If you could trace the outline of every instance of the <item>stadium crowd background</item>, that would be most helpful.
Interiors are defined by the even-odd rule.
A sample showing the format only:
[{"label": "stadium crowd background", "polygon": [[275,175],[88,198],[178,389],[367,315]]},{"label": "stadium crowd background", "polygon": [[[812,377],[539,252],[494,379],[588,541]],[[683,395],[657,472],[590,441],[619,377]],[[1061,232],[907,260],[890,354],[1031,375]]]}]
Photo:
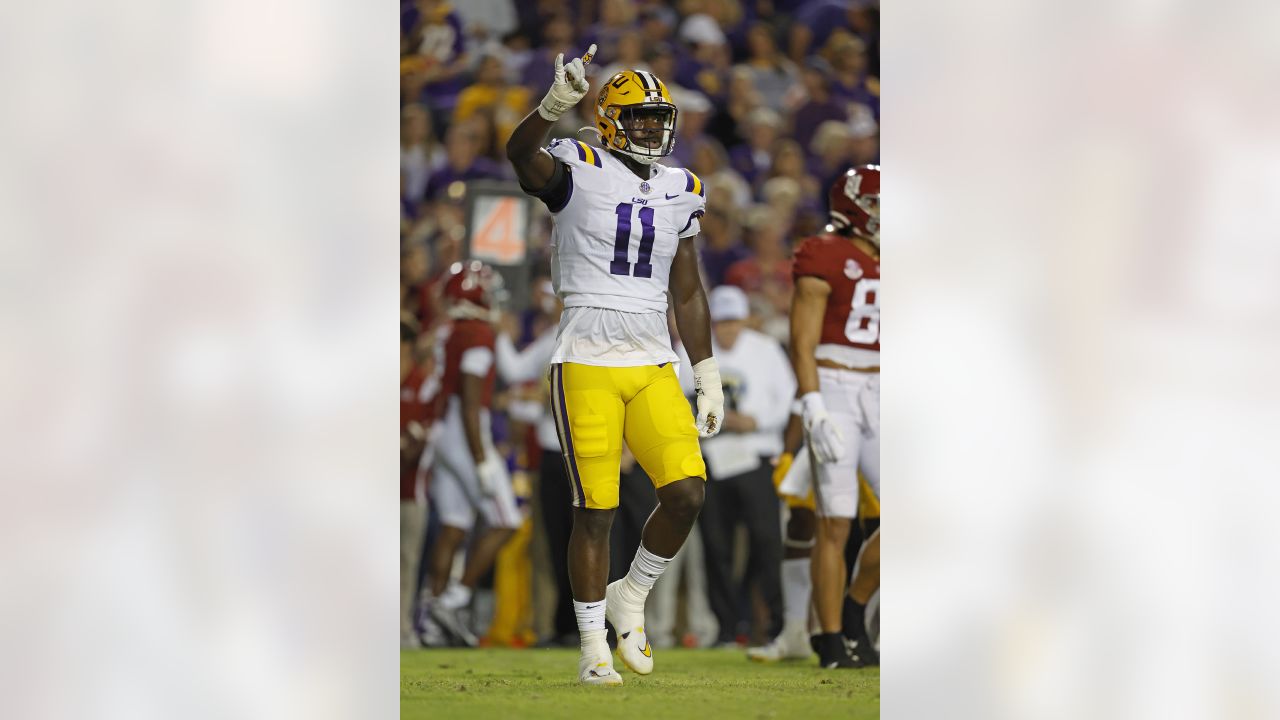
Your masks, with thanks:
[{"label": "stadium crowd background", "polygon": [[[592,88],[583,102],[553,128],[552,137],[574,137],[594,144],[594,136],[576,131],[593,124],[594,100],[602,82],[624,67],[650,70],[665,82],[679,111],[676,148],[665,163],[690,168],[707,186],[707,205],[699,241],[706,288],[732,284],[745,290],[752,308],[747,324],[786,345],[792,247],[826,223],[826,189],[849,165],[879,162],[878,2],[874,0],[686,0],[672,3],[623,0],[464,0],[401,0],[401,317],[417,363],[429,363],[440,317],[438,291],[452,264],[463,259],[467,185],[478,180],[516,181],[502,150],[511,131],[550,87],[554,56],[580,54],[594,41],[599,51],[587,71]],[[503,551],[495,570],[498,609],[480,609],[478,622],[490,643],[514,645],[561,641],[554,622],[556,595],[536,488],[539,450],[531,426],[506,411],[521,403],[541,401],[537,383],[502,389],[495,401],[495,440],[506,453],[530,519]],[[717,628],[704,599],[689,596],[703,591],[701,547],[695,531],[681,554],[683,570],[663,577],[663,583],[678,583],[681,610],[667,637],[652,637],[655,646],[677,642],[696,645],[762,641],[764,609],[757,607],[751,628]],[[529,309],[519,314],[504,312],[499,325],[521,348],[554,323],[555,303],[549,292],[550,215],[539,204],[532,231]],[[422,487],[407,487],[402,471],[402,502],[421,502]],[[734,553],[738,576],[749,575],[744,547]],[[429,548],[434,524],[428,513],[425,542]],[[614,562],[614,573],[625,572],[625,563]]]}]

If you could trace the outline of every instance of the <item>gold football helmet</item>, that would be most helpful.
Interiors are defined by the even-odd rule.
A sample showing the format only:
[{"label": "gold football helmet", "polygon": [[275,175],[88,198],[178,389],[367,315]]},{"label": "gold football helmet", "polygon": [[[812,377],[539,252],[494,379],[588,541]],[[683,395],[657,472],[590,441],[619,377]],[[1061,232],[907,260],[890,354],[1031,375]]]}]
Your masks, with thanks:
[{"label": "gold football helmet", "polygon": [[647,165],[671,153],[675,143],[675,127],[677,110],[664,84],[652,73],[636,70],[626,70],[616,74],[602,87],[597,100],[597,125],[604,145]]}]

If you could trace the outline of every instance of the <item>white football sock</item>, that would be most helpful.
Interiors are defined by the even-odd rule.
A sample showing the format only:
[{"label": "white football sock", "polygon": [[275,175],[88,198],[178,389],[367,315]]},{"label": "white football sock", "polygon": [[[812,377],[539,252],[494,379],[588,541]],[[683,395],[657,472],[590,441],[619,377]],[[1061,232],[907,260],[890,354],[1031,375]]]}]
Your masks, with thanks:
[{"label": "white football sock", "polygon": [[638,549],[635,557],[628,573],[619,587],[621,598],[632,604],[642,607],[653,585],[666,569],[673,558],[663,558],[651,552],[641,544]]},{"label": "white football sock", "polygon": [[784,622],[788,625],[795,623],[802,625],[807,624],[811,594],[811,558],[795,558],[782,560],[782,573],[784,609]]},{"label": "white football sock", "polygon": [[443,607],[449,609],[457,609],[465,607],[470,604],[472,597],[472,589],[457,583],[450,583],[445,590],[436,601]]},{"label": "white football sock", "polygon": [[584,603],[574,600],[573,605],[580,633],[580,647],[585,651],[606,643],[606,633],[605,620],[606,602],[603,598],[597,601]]}]

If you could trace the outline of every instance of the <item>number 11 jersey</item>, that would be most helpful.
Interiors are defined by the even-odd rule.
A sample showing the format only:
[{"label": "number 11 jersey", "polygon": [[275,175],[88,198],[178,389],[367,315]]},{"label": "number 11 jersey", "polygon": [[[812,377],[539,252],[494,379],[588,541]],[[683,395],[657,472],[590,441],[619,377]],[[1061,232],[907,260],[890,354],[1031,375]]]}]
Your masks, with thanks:
[{"label": "number 11 jersey", "polygon": [[705,190],[699,178],[687,170],[652,164],[652,176],[644,181],[618,159],[597,148],[571,139],[560,139],[547,147],[552,156],[566,166],[569,188],[559,206],[549,206],[555,219],[552,237],[552,282],[566,309],[561,321],[560,336],[552,361],[611,366],[634,366],[677,361],[669,340],[666,317],[670,271],[679,244],[700,232],[699,218],[705,209]]}]

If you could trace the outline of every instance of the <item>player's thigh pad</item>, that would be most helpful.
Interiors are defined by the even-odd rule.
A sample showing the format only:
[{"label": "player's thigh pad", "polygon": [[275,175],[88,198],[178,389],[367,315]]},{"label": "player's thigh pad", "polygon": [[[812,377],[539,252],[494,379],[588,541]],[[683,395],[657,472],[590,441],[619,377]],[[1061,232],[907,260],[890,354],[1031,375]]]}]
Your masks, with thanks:
[{"label": "player's thigh pad", "polygon": [[469,531],[474,525],[476,513],[472,502],[455,473],[446,465],[437,462],[429,492],[430,497],[442,525]]},{"label": "player's thigh pad", "polygon": [[609,368],[562,362],[551,367],[551,401],[554,418],[569,476],[573,506],[590,509],[613,509],[619,505],[620,464],[623,435],[623,403],[615,374],[629,368]]},{"label": "player's thigh pad", "polygon": [[657,489],[684,478],[697,477],[706,478],[706,469],[700,450],[699,439],[690,405],[682,391],[672,365],[667,364],[661,367],[648,366],[644,385],[627,401],[625,413],[625,434],[628,446]]}]

